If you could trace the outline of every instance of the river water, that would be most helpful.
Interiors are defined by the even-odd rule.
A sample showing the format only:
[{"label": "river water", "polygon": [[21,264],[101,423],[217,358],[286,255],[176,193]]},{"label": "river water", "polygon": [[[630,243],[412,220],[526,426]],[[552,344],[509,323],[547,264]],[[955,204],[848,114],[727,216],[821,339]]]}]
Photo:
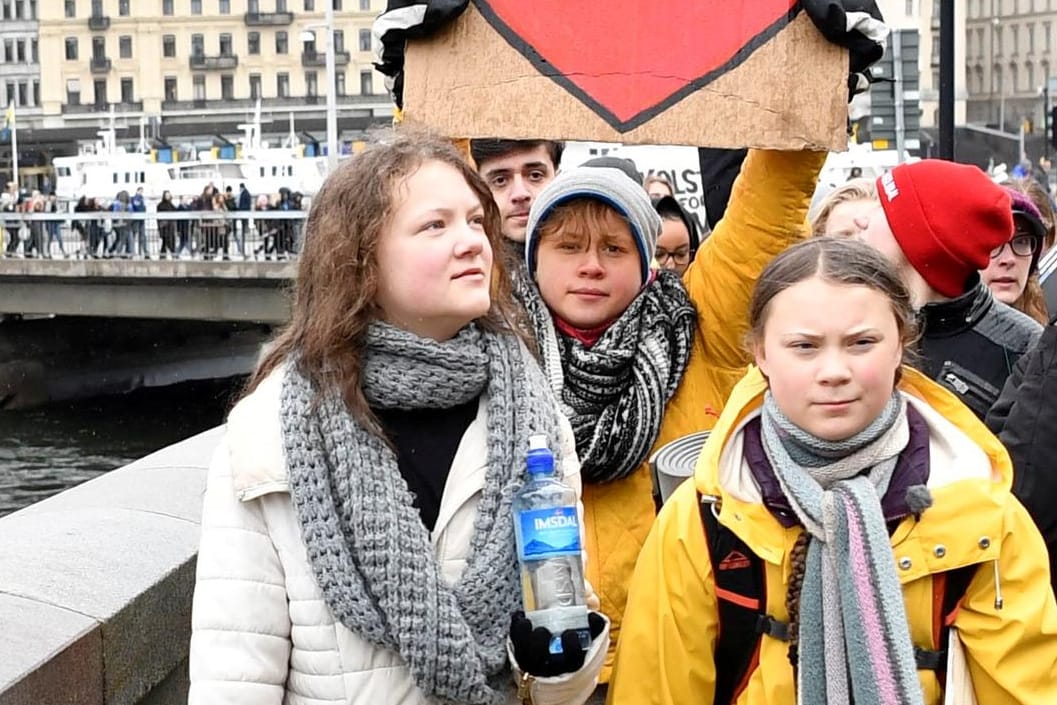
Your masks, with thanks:
[{"label": "river water", "polygon": [[0,516],[4,515],[135,460],[163,447],[220,424],[244,380],[240,377],[231,379],[191,382],[159,388],[139,390],[129,394],[58,404],[30,411],[0,411]]}]

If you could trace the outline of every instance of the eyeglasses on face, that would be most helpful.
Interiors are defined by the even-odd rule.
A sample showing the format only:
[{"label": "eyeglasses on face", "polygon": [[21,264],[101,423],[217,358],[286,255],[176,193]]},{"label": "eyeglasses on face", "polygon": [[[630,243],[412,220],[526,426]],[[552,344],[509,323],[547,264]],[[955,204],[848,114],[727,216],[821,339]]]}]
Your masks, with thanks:
[{"label": "eyeglasses on face", "polygon": [[1027,257],[1033,255],[1038,248],[1039,242],[1036,236],[1028,234],[1019,234],[991,251],[991,258],[996,258],[1000,256],[1007,245],[1010,247],[1014,255],[1022,257]]},{"label": "eyeglasses on face", "polygon": [[680,265],[685,264],[689,261],[690,254],[689,249],[680,249],[672,251],[668,251],[658,247],[655,252],[655,257],[658,263],[663,265],[669,258],[675,263]]}]

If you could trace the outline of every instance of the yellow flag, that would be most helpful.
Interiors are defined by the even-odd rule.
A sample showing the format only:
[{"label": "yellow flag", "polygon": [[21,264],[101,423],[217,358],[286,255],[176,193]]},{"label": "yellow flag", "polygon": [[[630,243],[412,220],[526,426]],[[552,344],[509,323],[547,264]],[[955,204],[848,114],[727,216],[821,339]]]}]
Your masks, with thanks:
[{"label": "yellow flag", "polygon": [[10,129],[14,126],[15,120],[15,116],[14,103],[10,102],[8,107],[5,113],[4,118],[4,123],[3,127],[6,131],[6,129]]}]

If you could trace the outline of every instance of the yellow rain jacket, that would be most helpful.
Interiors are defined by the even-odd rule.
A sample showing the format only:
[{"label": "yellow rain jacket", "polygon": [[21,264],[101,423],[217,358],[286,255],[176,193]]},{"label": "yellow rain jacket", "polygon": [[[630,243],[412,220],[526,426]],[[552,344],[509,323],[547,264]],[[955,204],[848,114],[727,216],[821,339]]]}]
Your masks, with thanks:
[{"label": "yellow rain jacket", "polygon": [[[683,278],[698,315],[697,329],[688,367],[678,390],[667,406],[656,448],[678,437],[713,427],[731,390],[744,373],[749,360],[743,344],[747,329],[749,301],[756,279],[771,259],[807,235],[805,220],[825,152],[787,152],[751,150],[735,182],[725,216],[701,246]],[[656,515],[648,464],[644,462],[636,472],[616,482],[584,485],[586,572],[601,600],[601,611],[611,619],[611,651],[599,681],[608,682],[629,584],[639,552]]]},{"label": "yellow rain jacket", "polygon": [[[928,424],[930,441],[929,487],[935,503],[916,520],[911,516],[901,522],[890,539],[901,583],[913,642],[922,648],[933,649],[933,575],[979,563],[953,625],[960,631],[977,700],[982,705],[1057,703],[1057,608],[1050,587],[1045,545],[1025,510],[1010,493],[1012,467],[1004,447],[972,413],[944,389],[908,368],[899,386]],[[710,556],[699,513],[697,492],[721,497],[719,519],[765,561],[767,613],[787,622],[785,603],[791,551],[800,527],[784,528],[761,502],[759,492],[742,457],[741,428],[748,419],[759,414],[766,386],[762,375],[755,368],[738,385],[702,453],[694,478],[681,486],[664,507],[642,551],[631,587],[608,705],[678,705],[713,702],[715,675],[713,648],[717,637],[717,608]],[[786,643],[764,635],[760,646],[759,663],[737,701],[739,705],[795,705],[795,688]],[[943,691],[934,671],[918,671],[926,705],[939,705]],[[996,597],[1000,589],[1004,606],[996,610]]]}]

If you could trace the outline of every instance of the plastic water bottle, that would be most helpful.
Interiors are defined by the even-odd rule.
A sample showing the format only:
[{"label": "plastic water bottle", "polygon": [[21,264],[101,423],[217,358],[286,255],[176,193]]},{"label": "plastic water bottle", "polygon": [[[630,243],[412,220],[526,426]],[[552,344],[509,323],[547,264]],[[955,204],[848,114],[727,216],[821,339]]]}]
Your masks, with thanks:
[{"label": "plastic water bottle", "polygon": [[561,652],[561,633],[570,629],[579,630],[582,648],[588,648],[590,639],[584,590],[583,566],[577,498],[574,490],[554,476],[554,455],[548,448],[546,435],[535,435],[530,438],[530,446],[527,458],[528,480],[513,501],[513,510],[518,553],[521,571],[524,610],[534,627],[543,626],[553,635],[550,647],[551,654]]}]

